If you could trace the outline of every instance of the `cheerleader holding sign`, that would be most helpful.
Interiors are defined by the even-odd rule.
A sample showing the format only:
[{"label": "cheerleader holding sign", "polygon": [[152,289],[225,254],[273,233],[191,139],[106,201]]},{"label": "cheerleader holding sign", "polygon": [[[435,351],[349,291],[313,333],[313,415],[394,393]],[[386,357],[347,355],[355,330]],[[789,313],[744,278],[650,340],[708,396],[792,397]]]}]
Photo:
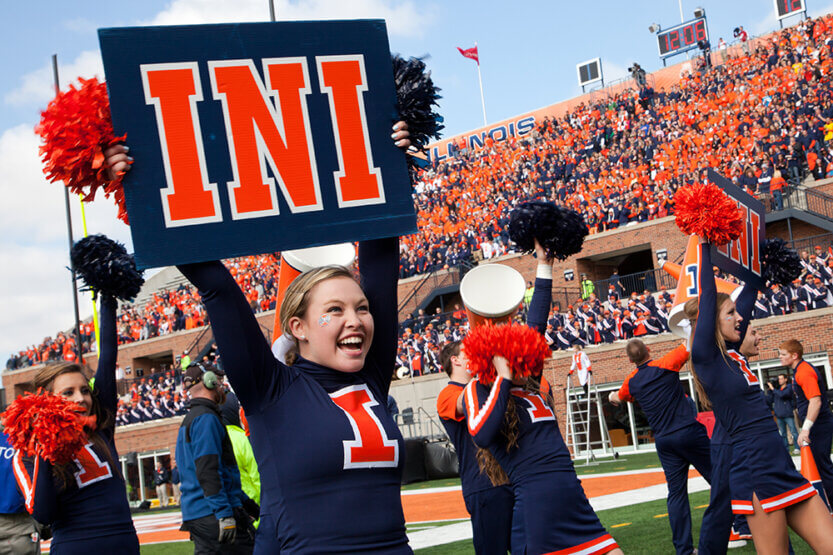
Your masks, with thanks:
[{"label": "cheerleader holding sign", "polygon": [[[346,267],[330,266],[311,270],[298,276],[287,289],[280,310],[281,329],[292,336],[293,348],[284,364],[275,358],[244,295],[227,269],[220,261],[181,265],[179,269],[197,288],[208,313],[227,376],[244,409],[251,432],[250,437],[262,479],[262,519],[256,538],[255,552],[270,552],[277,542],[282,552],[409,553],[399,490],[405,443],[386,406],[396,349],[397,323],[398,237],[359,242],[360,284]],[[115,171],[130,169],[125,147],[117,146],[107,152],[109,166]],[[404,149],[411,145],[406,123],[400,122],[394,127],[393,140]]]},{"label": "cheerleader holding sign", "polygon": [[[748,326],[736,310],[735,303],[728,295],[717,292],[714,275],[710,272],[698,272],[700,297],[687,301],[686,315],[698,314],[693,323],[691,359],[696,376],[713,407],[717,419],[731,438],[733,449],[733,463],[731,481],[732,509],[735,514],[746,514],[752,536],[759,553],[786,553],[788,549],[788,525],[818,553],[833,553],[833,520],[812,485],[798,472],[783,446],[783,442],[762,395],[757,378],[749,369],[745,358],[738,351]],[[700,268],[711,268],[710,248],[707,240],[700,238]]]},{"label": "cheerleader holding sign", "polygon": [[[683,186],[675,196],[676,224],[686,234],[698,235],[699,271],[696,276],[697,296],[686,301],[684,313],[691,323],[691,361],[693,375],[704,402],[711,404],[717,421],[728,436],[732,447],[730,478],[731,507],[734,514],[745,514],[758,553],[786,554],[789,549],[788,526],[801,536],[816,553],[833,553],[833,520],[813,487],[796,469],[784,447],[771,413],[765,402],[757,376],[751,372],[745,357],[739,352],[749,323],[738,311],[731,296],[718,292],[711,266],[710,243],[725,245],[742,236],[747,223],[736,202],[713,182]],[[768,265],[769,254],[764,254],[764,266]]]}]

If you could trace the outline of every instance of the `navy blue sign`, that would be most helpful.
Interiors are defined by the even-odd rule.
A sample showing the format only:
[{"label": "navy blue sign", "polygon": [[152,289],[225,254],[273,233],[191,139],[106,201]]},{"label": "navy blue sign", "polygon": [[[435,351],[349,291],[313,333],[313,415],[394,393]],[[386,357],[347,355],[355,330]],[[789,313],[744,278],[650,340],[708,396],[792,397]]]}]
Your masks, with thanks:
[{"label": "navy blue sign", "polygon": [[726,178],[710,168],[708,172],[708,180],[717,185],[730,197],[736,201],[744,216],[745,220],[744,231],[739,238],[726,245],[719,247],[712,245],[711,250],[711,259],[717,267],[739,278],[749,285],[761,289],[765,286],[762,276],[762,262],[761,253],[765,238],[765,209],[762,203]]},{"label": "navy blue sign", "polygon": [[406,234],[417,230],[405,155],[390,139],[392,125],[397,119],[392,65],[384,20],[341,21],[118,28],[98,30],[115,132],[126,134],[135,163],[123,182],[138,267],[144,268]]}]

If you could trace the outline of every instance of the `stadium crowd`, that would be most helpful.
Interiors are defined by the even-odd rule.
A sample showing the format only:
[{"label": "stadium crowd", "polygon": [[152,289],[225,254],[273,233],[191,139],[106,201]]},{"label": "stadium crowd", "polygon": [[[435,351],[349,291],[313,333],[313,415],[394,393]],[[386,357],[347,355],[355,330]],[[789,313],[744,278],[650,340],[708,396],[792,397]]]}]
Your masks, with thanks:
[{"label": "stadium crowd", "polygon": [[[740,55],[702,72],[689,72],[667,90],[630,89],[583,104],[560,118],[545,118],[527,135],[495,142],[487,137],[484,148],[472,149],[456,144],[456,155],[420,172],[413,193],[421,230],[401,240],[400,279],[513,251],[507,230],[511,207],[526,200],[543,199],[581,211],[592,234],[673,214],[673,194],[681,185],[702,179],[710,166],[780,210],[793,182],[811,173],[816,179],[833,175],[833,151],[828,146],[833,134],[833,101],[829,88],[833,63],[833,17],[804,21],[758,42],[750,55]],[[557,349],[580,340],[591,344],[633,334],[662,332],[668,299],[652,302],[649,292],[644,299],[592,299],[553,316],[548,334]],[[157,291],[145,305],[123,305],[119,314],[119,341],[126,343],[208,324],[195,290],[183,285],[176,289]],[[279,266],[277,255],[259,255],[225,261],[256,312],[274,308]],[[760,311],[772,314],[829,304],[830,266],[824,263],[789,291],[776,291],[760,296]],[[433,369],[445,336],[459,335],[460,322],[443,314],[439,322],[421,328],[404,325],[399,360]],[[8,370],[47,360],[75,359],[75,340],[63,332],[19,352],[7,362]],[[80,333],[85,353],[95,344],[92,322],[84,322]]]},{"label": "stadium crowd", "polygon": [[424,171],[414,188],[420,232],[403,239],[400,277],[408,277],[468,259],[478,253],[485,258],[511,250],[507,229],[509,211],[519,202],[544,198],[583,212],[591,234],[673,214],[673,194],[681,185],[702,179],[709,166],[780,207],[788,178],[801,179],[808,171],[818,178],[833,174],[833,157],[825,146],[833,134],[833,106],[829,90],[832,65],[831,17],[808,21],[773,35],[773,40],[760,42],[753,53],[732,58],[706,72],[690,72],[668,90],[627,90],[583,104],[560,118],[544,118],[529,135],[496,142],[486,137],[484,148],[470,149],[464,144],[451,145],[456,154]]},{"label": "stadium crowd", "polygon": [[[172,290],[164,289],[154,292],[146,303],[139,305],[132,303],[121,304],[117,317],[119,345],[203,326],[208,323],[202,304],[195,288],[184,285]],[[279,268],[278,255],[266,254],[236,258],[224,261],[246,296],[254,312],[261,312],[275,308]],[[32,345],[9,358],[6,364],[7,371],[43,362],[63,360],[74,361],[76,357],[75,340],[72,332],[59,332],[54,338],[46,337],[39,345]],[[81,323],[80,335],[84,353],[92,352],[95,345],[94,322],[90,319]]]},{"label": "stadium crowd", "polygon": [[[670,332],[668,322],[669,314],[674,302],[674,294],[663,287],[656,294],[646,289],[640,294],[633,292],[629,296],[623,295],[624,287],[617,282],[609,284],[605,299],[593,292],[576,298],[564,311],[556,303],[550,312],[545,337],[552,351],[571,349],[574,345],[589,346]],[[438,307],[434,314],[427,314],[421,309],[401,323],[396,369],[405,368],[400,377],[421,375],[441,372],[439,354],[443,346],[464,336],[468,326],[466,312],[457,304],[452,311],[442,313]],[[833,248],[824,249],[817,244],[812,255],[806,250],[800,253],[803,270],[799,278],[787,287],[772,285],[763,292],[759,292],[754,311],[755,319],[833,306]],[[715,274],[722,279],[740,284],[737,279],[714,268]],[[518,315],[518,321],[524,321],[524,311]]]},{"label": "stadium crowd", "polygon": [[187,412],[186,403],[187,393],[182,390],[178,373],[170,370],[163,373],[156,373],[152,372],[150,376],[132,380],[125,395],[120,396],[116,417],[116,426],[144,422],[183,414]]}]

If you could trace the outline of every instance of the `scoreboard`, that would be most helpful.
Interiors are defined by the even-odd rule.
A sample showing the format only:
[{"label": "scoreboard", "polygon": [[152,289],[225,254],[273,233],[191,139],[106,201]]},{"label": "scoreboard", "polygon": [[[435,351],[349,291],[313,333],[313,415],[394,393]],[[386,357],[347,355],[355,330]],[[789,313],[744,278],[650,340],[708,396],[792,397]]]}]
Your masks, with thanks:
[{"label": "scoreboard", "polygon": [[777,19],[780,20],[806,10],[805,1],[803,0],[775,0],[775,6]]},{"label": "scoreboard", "polygon": [[[705,16],[703,16],[661,31],[657,35],[659,54],[661,58],[669,57],[698,47],[698,41],[703,40],[708,40],[708,34]],[[790,2],[794,0],[776,0],[779,2]]]}]

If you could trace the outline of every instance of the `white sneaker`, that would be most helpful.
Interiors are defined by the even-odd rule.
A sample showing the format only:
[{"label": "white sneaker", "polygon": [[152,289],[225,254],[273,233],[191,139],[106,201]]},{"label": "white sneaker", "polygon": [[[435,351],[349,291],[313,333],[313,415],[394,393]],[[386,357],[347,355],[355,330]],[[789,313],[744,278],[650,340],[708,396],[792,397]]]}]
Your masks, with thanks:
[{"label": "white sneaker", "polygon": [[730,549],[740,548],[746,546],[748,541],[744,540],[733,540],[728,542],[727,548]]}]

